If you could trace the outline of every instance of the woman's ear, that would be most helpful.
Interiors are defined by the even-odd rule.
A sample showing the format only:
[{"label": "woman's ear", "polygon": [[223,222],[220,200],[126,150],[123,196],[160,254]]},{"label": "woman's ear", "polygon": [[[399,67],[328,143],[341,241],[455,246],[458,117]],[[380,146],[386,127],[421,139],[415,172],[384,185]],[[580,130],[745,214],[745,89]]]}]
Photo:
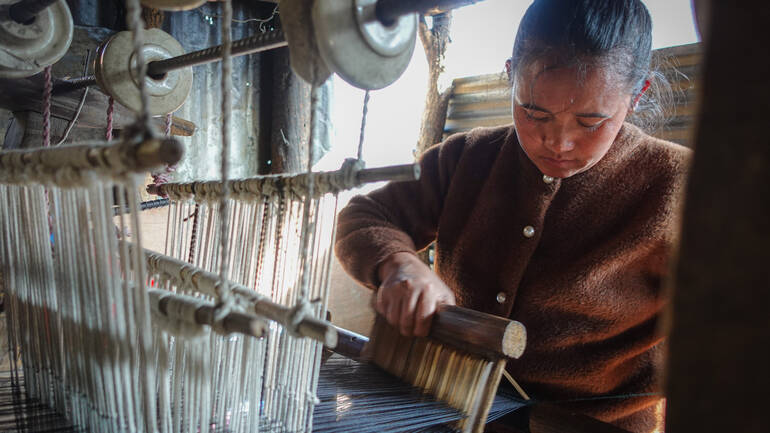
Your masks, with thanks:
[{"label": "woman's ear", "polygon": [[636,109],[641,98],[646,91],[650,88],[651,84],[650,79],[646,80],[644,85],[640,91],[635,97],[632,105],[631,110],[632,111]]}]

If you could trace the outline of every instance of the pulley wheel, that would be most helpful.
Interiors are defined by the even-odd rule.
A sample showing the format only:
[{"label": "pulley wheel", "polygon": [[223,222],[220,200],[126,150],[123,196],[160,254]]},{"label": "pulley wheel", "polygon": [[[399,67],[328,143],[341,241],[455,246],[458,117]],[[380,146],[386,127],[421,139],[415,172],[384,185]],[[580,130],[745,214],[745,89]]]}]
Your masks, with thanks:
[{"label": "pulley wheel", "polygon": [[[138,113],[141,109],[141,104],[136,60],[133,50],[132,33],[127,31],[117,33],[104,42],[98,49],[94,67],[94,72],[98,83],[103,90],[121,104]],[[161,77],[145,77],[145,84],[149,98],[149,113],[153,116],[163,115],[177,110],[185,101],[189,95],[192,84],[192,67],[169,71]],[[143,54],[147,63],[181,55],[185,53],[181,45],[170,35],[158,29],[149,29],[144,32]]]},{"label": "pulley wheel", "polygon": [[68,50],[73,38],[73,22],[71,13],[65,1],[61,0],[53,4],[42,11],[29,23],[18,23],[9,16],[9,8],[19,0],[0,0],[0,77],[11,78],[21,78],[33,75],[61,59]]},{"label": "pulley wheel", "polygon": [[206,2],[208,0],[141,0],[141,4],[146,7],[170,11],[180,11],[193,9],[197,8]]},{"label": "pulley wheel", "polygon": [[377,0],[338,0],[336,1],[315,1],[313,8],[313,24],[319,51],[327,66],[352,85],[364,89],[379,89],[387,86],[399,78],[409,64],[415,47],[418,18],[418,14],[410,14],[401,17],[388,27],[376,20],[375,11]]}]

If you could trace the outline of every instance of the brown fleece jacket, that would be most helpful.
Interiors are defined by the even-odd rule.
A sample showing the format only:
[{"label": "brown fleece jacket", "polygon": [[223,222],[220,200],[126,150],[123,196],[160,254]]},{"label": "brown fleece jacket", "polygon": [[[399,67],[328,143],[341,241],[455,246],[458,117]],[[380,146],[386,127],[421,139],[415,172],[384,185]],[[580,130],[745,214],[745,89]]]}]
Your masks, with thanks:
[{"label": "brown fleece jacket", "polygon": [[[378,286],[377,267],[381,261],[394,252],[415,252],[436,239],[436,272],[455,292],[460,305],[517,320],[526,326],[528,333],[527,349],[521,359],[508,362],[507,369],[534,399],[553,401],[656,392],[662,364],[662,338],[656,327],[664,302],[661,286],[677,225],[675,217],[691,151],[681,146],[650,137],[629,123],[624,125],[606,156],[591,169],[566,179],[547,180],[521,149],[512,126],[476,129],[466,134],[457,134],[427,151],[421,161],[422,175],[420,181],[392,183],[365,196],[357,196],[340,212],[336,248],[340,261],[353,276],[372,289]],[[633,431],[649,431],[655,425],[654,404],[660,399],[648,396],[572,403],[578,410]],[[534,236],[525,237],[524,227],[534,227]]]}]

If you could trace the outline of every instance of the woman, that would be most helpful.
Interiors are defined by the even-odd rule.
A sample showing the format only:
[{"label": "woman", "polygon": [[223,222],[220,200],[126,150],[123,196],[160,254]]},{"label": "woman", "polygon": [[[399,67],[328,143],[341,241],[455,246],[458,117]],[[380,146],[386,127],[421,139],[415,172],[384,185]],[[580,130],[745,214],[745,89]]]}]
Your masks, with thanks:
[{"label": "woman", "polygon": [[[651,85],[651,19],[640,0],[536,0],[523,17],[514,45],[510,71],[512,86],[513,126],[476,129],[468,133],[455,135],[424,153],[421,181],[391,184],[368,195],[354,198],[340,214],[336,252],[347,271],[377,292],[376,309],[406,335],[425,335],[437,305],[452,303],[521,321],[528,329],[528,346],[522,358],[508,363],[507,369],[534,399],[551,401],[582,400],[570,404],[587,414],[636,432],[651,431],[657,422],[654,409],[662,363],[662,338],[657,325],[664,303],[661,286],[675,234],[675,215],[690,153],[683,147],[650,137],[626,121]],[[414,253],[436,240],[435,274]]]}]

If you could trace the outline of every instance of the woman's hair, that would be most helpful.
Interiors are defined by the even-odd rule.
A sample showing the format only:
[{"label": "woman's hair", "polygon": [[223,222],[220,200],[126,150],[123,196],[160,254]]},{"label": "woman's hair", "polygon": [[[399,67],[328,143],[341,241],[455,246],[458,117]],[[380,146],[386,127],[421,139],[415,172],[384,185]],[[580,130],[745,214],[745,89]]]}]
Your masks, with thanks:
[{"label": "woman's hair", "polygon": [[631,120],[648,130],[655,129],[664,118],[659,99],[670,99],[671,89],[663,76],[652,69],[652,24],[649,12],[640,0],[535,0],[523,17],[516,36],[511,61],[511,79],[515,78],[518,71],[538,59],[547,59],[549,68],[572,67],[583,73],[590,67],[606,68],[619,78],[623,90],[635,97],[642,89],[648,79],[651,83],[650,89],[643,96]]}]

